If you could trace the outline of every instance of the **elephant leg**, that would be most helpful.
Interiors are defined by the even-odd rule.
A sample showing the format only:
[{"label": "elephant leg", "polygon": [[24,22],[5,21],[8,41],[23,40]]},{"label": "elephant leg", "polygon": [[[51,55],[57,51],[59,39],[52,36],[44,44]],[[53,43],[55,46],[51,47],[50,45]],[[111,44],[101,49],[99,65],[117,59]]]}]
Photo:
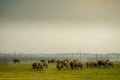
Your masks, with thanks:
[{"label": "elephant leg", "polygon": [[73,66],[71,68],[73,71]]},{"label": "elephant leg", "polygon": [[91,67],[92,67],[91,63],[90,66]]},{"label": "elephant leg", "polygon": [[88,69],[88,64],[87,67]]},{"label": "elephant leg", "polygon": [[39,66],[37,66],[37,70],[39,70]]},{"label": "elephant leg", "polygon": [[48,65],[45,66],[47,70],[48,66]]},{"label": "elephant leg", "polygon": [[73,68],[76,70],[76,67]]},{"label": "elephant leg", "polygon": [[79,69],[80,65],[77,65],[77,69]]},{"label": "elephant leg", "polygon": [[80,66],[81,70],[83,67],[82,63]]}]

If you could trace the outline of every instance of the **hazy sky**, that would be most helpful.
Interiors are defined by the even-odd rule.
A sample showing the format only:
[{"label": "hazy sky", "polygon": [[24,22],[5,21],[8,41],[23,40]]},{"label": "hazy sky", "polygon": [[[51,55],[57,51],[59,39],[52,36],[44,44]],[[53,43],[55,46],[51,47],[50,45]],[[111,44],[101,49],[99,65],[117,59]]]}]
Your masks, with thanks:
[{"label": "hazy sky", "polygon": [[116,52],[120,52],[120,0],[0,0],[0,52],[12,53],[15,51],[19,53],[54,53],[79,52],[81,49],[81,52],[96,53],[96,52],[101,53]]}]

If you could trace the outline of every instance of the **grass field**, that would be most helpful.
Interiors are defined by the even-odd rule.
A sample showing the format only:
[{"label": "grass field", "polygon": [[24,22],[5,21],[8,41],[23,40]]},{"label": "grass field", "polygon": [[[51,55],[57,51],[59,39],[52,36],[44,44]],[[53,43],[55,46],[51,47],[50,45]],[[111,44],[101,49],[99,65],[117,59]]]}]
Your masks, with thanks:
[{"label": "grass field", "polygon": [[120,62],[114,62],[114,68],[108,67],[110,68],[102,68],[104,67],[98,68],[87,68],[84,66],[83,70],[70,70],[70,68],[67,69],[65,68],[61,70],[60,71],[56,69],[56,65],[54,64],[50,64],[48,65],[48,69],[44,69],[41,71],[39,71],[32,69],[31,63],[25,63],[15,64],[11,63],[7,64],[8,63],[4,64],[6,63],[0,63],[0,80],[120,80]]}]

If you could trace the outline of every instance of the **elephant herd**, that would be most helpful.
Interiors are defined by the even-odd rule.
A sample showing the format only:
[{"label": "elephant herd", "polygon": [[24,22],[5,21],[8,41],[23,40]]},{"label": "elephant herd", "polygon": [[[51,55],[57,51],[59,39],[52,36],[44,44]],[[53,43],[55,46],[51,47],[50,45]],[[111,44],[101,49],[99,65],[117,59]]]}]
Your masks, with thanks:
[{"label": "elephant herd", "polygon": [[86,66],[89,67],[102,67],[100,66],[106,67],[110,67],[108,66],[114,67],[113,62],[109,60],[99,60],[96,62],[86,62]]},{"label": "elephant herd", "polygon": [[[71,70],[76,70],[81,69],[82,71],[83,68],[83,64],[80,60],[76,60],[78,59],[69,62],[69,60],[65,59],[63,60],[54,60],[54,63],[56,63],[56,67],[59,71],[60,70],[64,68],[69,68],[70,66]],[[113,62],[109,60],[99,60],[95,62],[90,61],[92,62],[88,61],[90,62],[86,62],[86,64],[84,64],[84,66],[88,67],[86,68],[93,67],[97,67],[95,68],[101,67],[105,67],[103,68],[107,67],[106,68],[110,66],[113,67]],[[48,67],[48,63],[50,63],[52,62],[48,62],[50,61],[49,59],[47,64],[47,62],[40,60],[40,61],[33,63],[32,66],[33,69],[42,70],[45,66],[46,70]]]},{"label": "elephant herd", "polygon": [[107,60],[99,60],[98,63],[98,67],[104,66],[102,67],[108,67],[109,66],[114,67],[113,63],[111,62],[113,61]]}]

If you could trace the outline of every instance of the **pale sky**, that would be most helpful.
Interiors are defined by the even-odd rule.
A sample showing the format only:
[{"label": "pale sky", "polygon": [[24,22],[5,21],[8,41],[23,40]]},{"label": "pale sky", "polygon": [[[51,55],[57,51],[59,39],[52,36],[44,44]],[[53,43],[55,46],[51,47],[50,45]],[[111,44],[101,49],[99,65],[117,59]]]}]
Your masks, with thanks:
[{"label": "pale sky", "polygon": [[68,53],[76,52],[80,52],[95,53],[112,53],[116,52],[119,53],[120,51],[120,0],[19,0],[21,1],[13,0],[0,0],[0,52],[11,53],[15,51],[18,53],[63,53],[70,52]]}]

